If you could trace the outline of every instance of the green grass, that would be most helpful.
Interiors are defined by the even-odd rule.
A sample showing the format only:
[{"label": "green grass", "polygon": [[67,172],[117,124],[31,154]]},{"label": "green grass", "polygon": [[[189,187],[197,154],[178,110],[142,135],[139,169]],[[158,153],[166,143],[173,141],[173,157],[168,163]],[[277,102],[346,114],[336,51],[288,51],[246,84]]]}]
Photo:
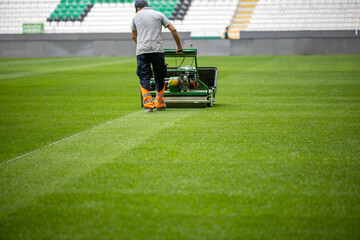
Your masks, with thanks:
[{"label": "green grass", "polygon": [[0,163],[31,153],[14,161],[0,166],[0,239],[287,239],[360,239],[360,56],[267,56],[247,57],[199,57],[199,66],[215,66],[219,68],[218,91],[215,107],[202,109],[168,109],[163,112],[146,113],[141,109],[135,58],[11,59],[0,59]]}]

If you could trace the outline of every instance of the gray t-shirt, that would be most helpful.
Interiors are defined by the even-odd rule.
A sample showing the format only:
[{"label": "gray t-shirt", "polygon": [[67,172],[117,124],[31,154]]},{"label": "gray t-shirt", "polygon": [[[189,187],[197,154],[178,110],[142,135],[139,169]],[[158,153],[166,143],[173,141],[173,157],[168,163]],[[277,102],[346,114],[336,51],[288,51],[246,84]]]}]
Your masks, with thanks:
[{"label": "gray t-shirt", "polygon": [[164,52],[162,44],[162,39],[161,34],[162,30],[162,26],[167,27],[170,23],[170,22],[165,15],[157,11],[155,11],[149,7],[145,7],[136,14],[132,21],[131,26],[131,30],[137,31],[137,48],[136,55],[144,54],[145,53],[149,53]]}]

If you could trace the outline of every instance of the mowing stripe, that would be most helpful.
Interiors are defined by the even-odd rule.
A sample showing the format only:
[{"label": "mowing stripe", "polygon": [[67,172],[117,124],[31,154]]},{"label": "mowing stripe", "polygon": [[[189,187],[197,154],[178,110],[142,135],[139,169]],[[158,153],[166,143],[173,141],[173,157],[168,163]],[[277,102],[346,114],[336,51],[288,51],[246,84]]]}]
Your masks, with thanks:
[{"label": "mowing stripe", "polygon": [[20,159],[29,155],[40,151],[49,147],[65,141],[77,136],[78,136],[94,129],[98,128],[116,121],[120,119],[134,115],[143,111],[143,110],[135,112],[134,112],[116,119],[109,121],[94,127],[75,134],[73,135],[60,140],[52,143],[43,147],[29,152],[20,156],[14,158],[2,163],[0,163],[0,167],[1,167],[19,159]]},{"label": "mowing stripe", "polygon": [[0,80],[5,79],[10,79],[35,75],[39,75],[51,73],[56,72],[67,71],[81,69],[86,68],[90,68],[102,66],[103,66],[126,63],[134,61],[134,59],[125,59],[121,60],[120,60],[103,63],[94,63],[82,65],[75,66],[71,66],[60,68],[58,68],[54,67],[54,69],[45,71],[24,72],[20,72],[4,74],[0,74]]},{"label": "mowing stripe", "polygon": [[81,62],[76,59],[62,58],[49,58],[51,59],[45,58],[43,59],[41,58],[37,59],[22,59],[10,61],[5,61],[2,59],[0,59],[0,67],[4,68],[5,67],[9,67],[21,65],[21,66],[32,65],[36,65],[44,63],[54,63],[54,64],[62,62],[71,62],[69,61],[76,62]]}]

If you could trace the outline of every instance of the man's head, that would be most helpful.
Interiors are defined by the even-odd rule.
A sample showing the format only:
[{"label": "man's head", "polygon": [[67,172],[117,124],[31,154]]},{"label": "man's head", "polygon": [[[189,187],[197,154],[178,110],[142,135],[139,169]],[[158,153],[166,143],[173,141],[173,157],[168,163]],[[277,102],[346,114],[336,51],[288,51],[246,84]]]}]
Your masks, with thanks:
[{"label": "man's head", "polygon": [[136,10],[137,11],[145,7],[148,7],[148,5],[147,1],[143,0],[137,0],[134,5]]}]

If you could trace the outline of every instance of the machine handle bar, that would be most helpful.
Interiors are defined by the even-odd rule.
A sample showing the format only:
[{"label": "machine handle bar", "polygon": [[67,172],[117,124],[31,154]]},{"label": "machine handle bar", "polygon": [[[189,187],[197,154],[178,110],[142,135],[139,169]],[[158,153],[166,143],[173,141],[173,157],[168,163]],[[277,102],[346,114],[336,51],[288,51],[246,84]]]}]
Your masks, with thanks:
[{"label": "machine handle bar", "polygon": [[[183,53],[184,54],[195,54],[197,53],[196,50],[190,50],[186,49],[184,50],[179,54]],[[165,54],[176,54],[176,49],[172,50],[173,49],[169,50],[171,49],[165,49]]]}]

